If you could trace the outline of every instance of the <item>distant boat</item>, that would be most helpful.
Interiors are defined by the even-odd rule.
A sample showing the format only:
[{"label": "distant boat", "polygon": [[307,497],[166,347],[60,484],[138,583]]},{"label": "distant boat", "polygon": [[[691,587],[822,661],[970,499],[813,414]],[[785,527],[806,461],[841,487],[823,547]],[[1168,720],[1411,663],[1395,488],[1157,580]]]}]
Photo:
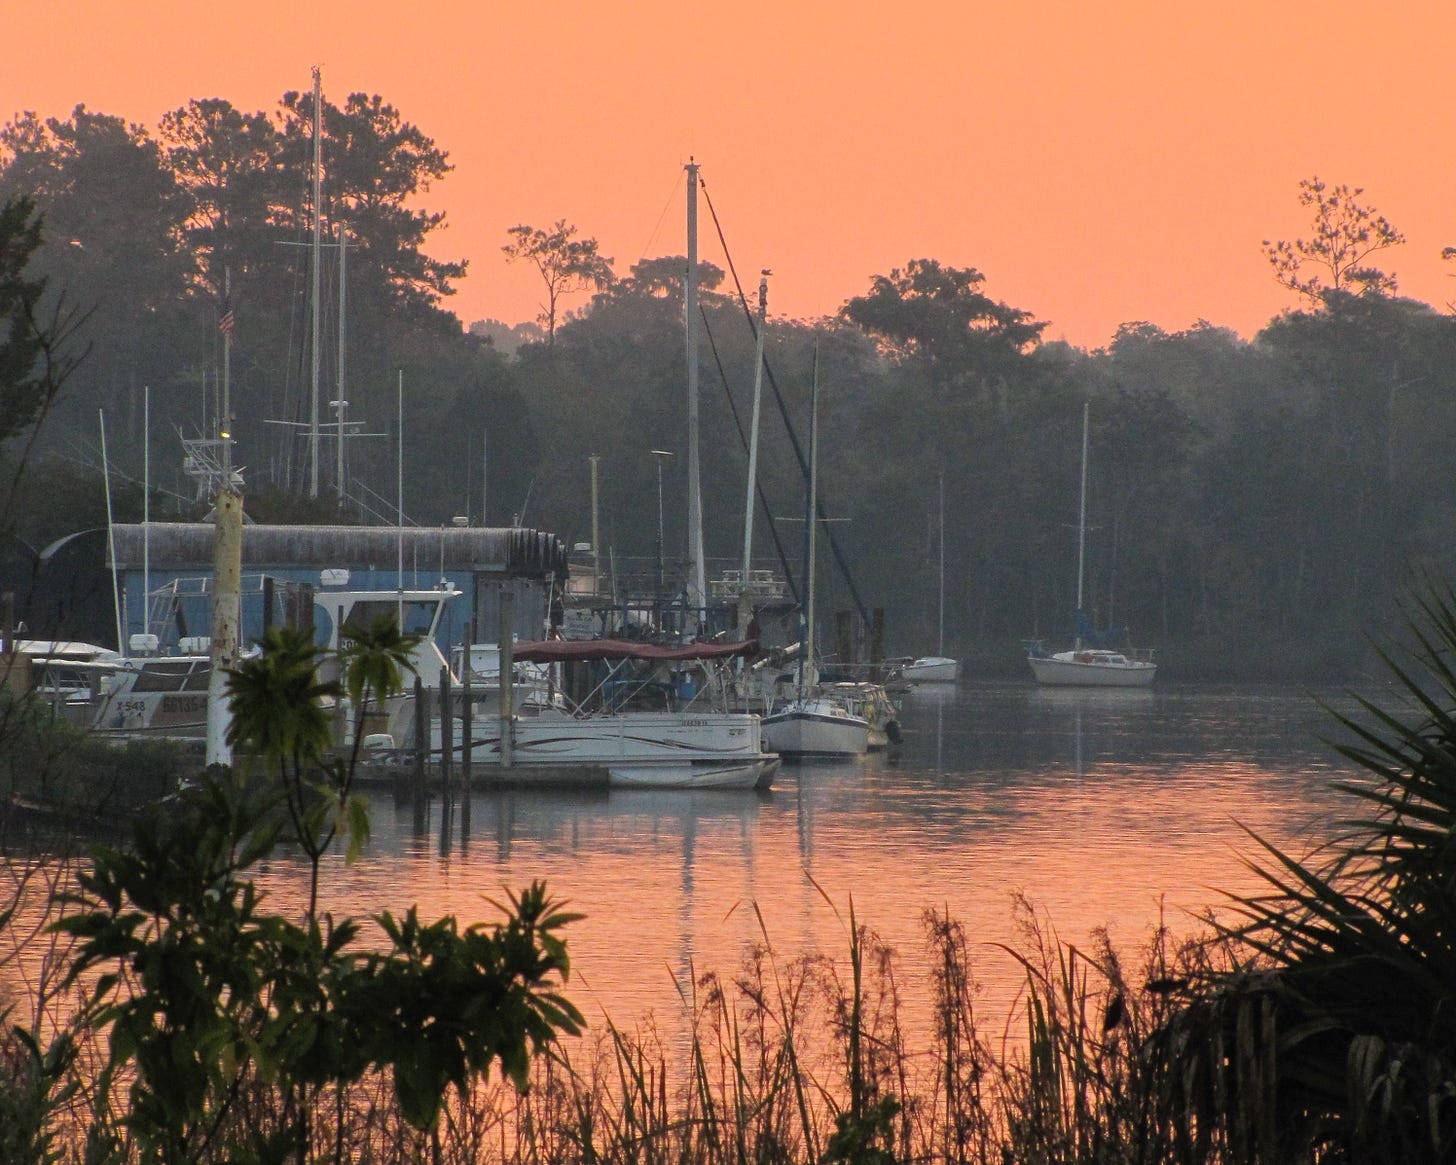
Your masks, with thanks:
[{"label": "distant boat", "polygon": [[809,477],[805,515],[805,586],[796,693],[793,698],[774,707],[762,720],[764,747],[787,758],[861,756],[869,751],[869,723],[865,716],[854,714],[840,701],[816,688],[814,645],[815,543],[817,504],[817,424],[818,356],[816,347],[811,403]]},{"label": "distant boat", "polygon": [[1089,404],[1084,404],[1078,538],[1078,580],[1075,642],[1071,650],[1049,653],[1038,640],[1028,643],[1028,662],[1038,683],[1051,686],[1080,686],[1142,688],[1152,685],[1157,669],[1149,651],[1119,650],[1112,645],[1127,638],[1126,629],[1096,630],[1084,608],[1084,587]]},{"label": "distant boat", "polygon": [[956,682],[960,675],[960,664],[957,660],[942,656],[928,656],[914,659],[900,665],[898,672],[900,677],[912,684],[931,682]]},{"label": "distant boat", "polygon": [[913,658],[906,657],[895,660],[890,675],[891,681],[902,681],[910,684],[956,682],[960,677],[960,662],[944,655],[945,565],[944,541],[945,535],[944,491],[944,474],[942,469],[939,480],[939,576],[938,581],[939,609],[937,654]]}]

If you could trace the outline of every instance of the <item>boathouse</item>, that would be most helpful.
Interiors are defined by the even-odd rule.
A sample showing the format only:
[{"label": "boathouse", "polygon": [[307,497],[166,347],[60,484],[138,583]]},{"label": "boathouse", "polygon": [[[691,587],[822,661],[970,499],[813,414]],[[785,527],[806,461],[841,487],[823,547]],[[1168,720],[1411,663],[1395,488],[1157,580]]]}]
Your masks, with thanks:
[{"label": "boathouse", "polygon": [[[307,593],[326,610],[328,589],[379,590],[446,588],[460,591],[460,597],[447,606],[436,639],[444,653],[463,641],[471,623],[475,642],[493,642],[498,638],[503,594],[510,594],[514,633],[521,639],[543,639],[551,616],[553,594],[558,594],[567,574],[567,549],[557,536],[533,528],[298,526],[249,524],[242,533],[242,631],[244,642],[253,642],[282,607]],[[211,523],[155,523],[113,526],[107,556],[117,582],[124,646],[136,635],[155,636],[161,649],[178,649],[184,641],[209,634],[214,531]],[[265,618],[265,598],[272,598],[274,614]]]}]

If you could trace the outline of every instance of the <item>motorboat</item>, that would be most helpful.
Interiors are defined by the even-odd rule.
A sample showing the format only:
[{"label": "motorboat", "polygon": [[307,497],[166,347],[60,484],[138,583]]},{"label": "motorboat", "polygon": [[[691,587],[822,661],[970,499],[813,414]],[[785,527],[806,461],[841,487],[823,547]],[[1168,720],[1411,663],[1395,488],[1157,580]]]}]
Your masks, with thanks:
[{"label": "motorboat", "polygon": [[606,770],[609,786],[622,788],[767,789],[779,767],[780,758],[764,746],[760,716],[752,713],[723,711],[727,682],[716,665],[751,653],[753,642],[666,644],[612,639],[575,640],[555,639],[511,644],[511,667],[496,666],[497,674],[517,675],[517,667],[543,668],[554,688],[558,666],[569,692],[551,691],[545,698],[518,705],[514,690],[502,689],[497,718],[473,719],[469,742],[451,743],[452,756],[469,751],[472,765],[501,765],[508,751],[511,766],[524,771],[539,765],[599,766]]},{"label": "motorboat", "polygon": [[[90,725],[96,732],[109,736],[202,739],[207,736],[207,705],[211,668],[210,642],[206,636],[179,637],[174,651],[163,651],[156,634],[142,634],[131,636],[131,654],[119,660],[101,680]],[[397,620],[407,635],[419,637],[409,656],[409,665],[424,683],[431,686],[449,667],[434,638],[445,606],[461,593],[449,587],[384,590],[351,590],[337,582],[344,576],[324,572],[324,585],[314,593],[313,625],[316,639],[326,650],[337,650],[350,628],[368,628],[379,616]],[[368,731],[401,739],[411,723],[414,693],[409,690],[395,694],[366,714]]]}]

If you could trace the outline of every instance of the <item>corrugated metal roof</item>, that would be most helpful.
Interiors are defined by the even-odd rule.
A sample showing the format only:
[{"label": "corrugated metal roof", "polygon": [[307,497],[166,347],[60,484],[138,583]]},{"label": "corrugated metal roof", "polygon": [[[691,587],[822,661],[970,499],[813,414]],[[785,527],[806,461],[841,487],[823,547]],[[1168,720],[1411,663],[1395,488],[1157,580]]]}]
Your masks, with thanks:
[{"label": "corrugated metal roof", "polygon": [[[532,528],[411,527],[303,526],[246,525],[243,529],[242,558],[245,570],[346,568],[351,569],[392,569],[399,559],[401,546],[406,567],[427,564],[431,569],[464,570],[537,578],[566,575],[567,547],[555,535]],[[214,528],[210,523],[155,523],[113,526],[107,564],[122,570],[141,569],[145,550],[152,569],[159,571],[211,570],[213,562]]]}]

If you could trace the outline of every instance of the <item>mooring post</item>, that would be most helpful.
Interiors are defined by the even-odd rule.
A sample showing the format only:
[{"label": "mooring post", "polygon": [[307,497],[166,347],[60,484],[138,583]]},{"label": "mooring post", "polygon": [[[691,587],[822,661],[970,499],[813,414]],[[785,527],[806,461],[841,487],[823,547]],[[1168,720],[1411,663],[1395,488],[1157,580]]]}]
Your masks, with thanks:
[{"label": "mooring post", "polygon": [[439,675],[439,709],[441,740],[441,764],[440,781],[442,805],[442,814],[440,830],[440,845],[442,854],[448,852],[449,839],[453,829],[454,761],[454,725],[455,711],[449,667],[441,667]]},{"label": "mooring post", "polygon": [[416,675],[414,683],[415,708],[414,712],[415,753],[413,792],[414,827],[416,835],[423,834],[425,827],[427,796],[426,773],[426,759],[429,747],[428,692],[421,677]]},{"label": "mooring post", "polygon": [[501,769],[510,769],[513,763],[513,593],[506,584],[502,584],[500,596],[499,662],[500,710],[501,725],[500,738]]},{"label": "mooring post", "polygon": [[470,814],[473,778],[473,688],[471,674],[470,648],[473,637],[473,621],[467,621],[465,628],[465,646],[462,654],[461,697],[462,718],[461,733],[462,748],[460,773],[461,787],[461,845],[464,850],[470,827]]}]

